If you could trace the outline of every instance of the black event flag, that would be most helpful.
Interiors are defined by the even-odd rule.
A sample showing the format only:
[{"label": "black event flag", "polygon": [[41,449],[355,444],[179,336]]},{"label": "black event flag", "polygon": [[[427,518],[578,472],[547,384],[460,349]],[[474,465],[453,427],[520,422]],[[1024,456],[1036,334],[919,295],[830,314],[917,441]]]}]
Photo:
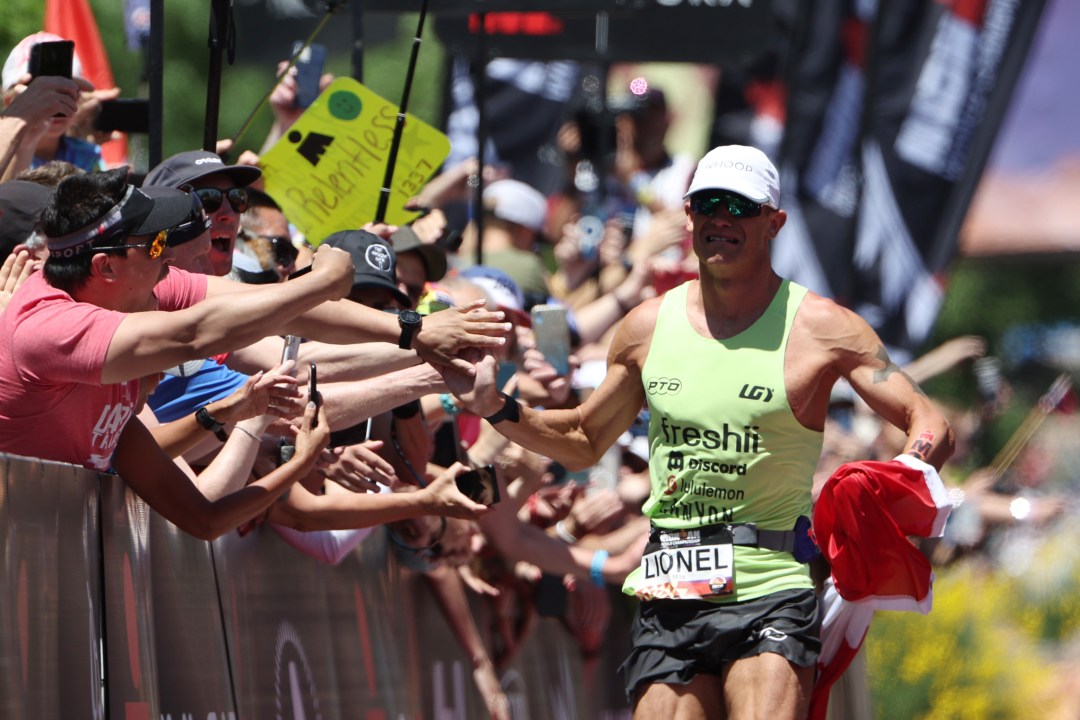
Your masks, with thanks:
[{"label": "black event flag", "polygon": [[792,49],[788,113],[780,166],[790,220],[775,249],[779,271],[856,310],[871,323],[891,348],[914,354],[932,330],[944,293],[944,278],[955,253],[957,235],[1026,58],[1044,4],[1043,0],[892,0],[874,4],[827,0],[814,0],[804,5],[803,24]]}]

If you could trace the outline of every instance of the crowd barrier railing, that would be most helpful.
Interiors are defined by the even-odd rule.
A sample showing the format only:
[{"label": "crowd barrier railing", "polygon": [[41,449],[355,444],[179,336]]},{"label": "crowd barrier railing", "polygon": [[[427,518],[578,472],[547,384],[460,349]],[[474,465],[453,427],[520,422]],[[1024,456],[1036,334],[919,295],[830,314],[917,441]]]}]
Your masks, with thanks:
[{"label": "crowd barrier railing", "polygon": [[[488,717],[472,679],[472,667],[424,582],[389,554],[384,532],[375,532],[337,567],[318,563],[285,544],[271,529],[263,528],[242,536],[234,532],[210,543],[189,536],[149,509],[119,478],[68,465],[0,454],[0,534],[0,716],[37,719],[210,720],[264,719],[463,720]],[[608,642],[592,672],[585,674],[578,646],[558,621],[543,617],[514,659],[498,672],[515,720],[614,720],[630,717],[616,670],[625,653],[630,608],[612,588],[613,614]],[[491,612],[483,599],[470,600],[478,626],[490,645]]]}]

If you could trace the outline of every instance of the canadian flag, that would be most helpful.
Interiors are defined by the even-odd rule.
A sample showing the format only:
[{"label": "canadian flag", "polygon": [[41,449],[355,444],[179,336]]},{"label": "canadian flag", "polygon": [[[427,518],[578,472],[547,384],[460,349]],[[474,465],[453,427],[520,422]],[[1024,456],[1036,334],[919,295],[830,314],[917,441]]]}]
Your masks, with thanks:
[{"label": "canadian flag", "polygon": [[[95,18],[87,0],[45,0],[44,30],[73,41],[82,67],[82,76],[98,89],[109,89],[115,87],[115,82]],[[125,138],[110,141],[102,145],[103,160],[110,167],[126,164],[127,146]]]},{"label": "canadian flag", "polygon": [[815,506],[813,526],[816,539],[832,570],[821,598],[823,616],[822,649],[818,663],[818,674],[811,696],[809,720],[825,720],[830,687],[844,672],[861,646],[875,611],[880,609],[916,611],[926,615],[931,610],[933,572],[927,558],[908,540],[908,536],[941,537],[952,506],[937,471],[930,465],[906,454],[890,462],[856,462],[843,465],[827,480]]}]

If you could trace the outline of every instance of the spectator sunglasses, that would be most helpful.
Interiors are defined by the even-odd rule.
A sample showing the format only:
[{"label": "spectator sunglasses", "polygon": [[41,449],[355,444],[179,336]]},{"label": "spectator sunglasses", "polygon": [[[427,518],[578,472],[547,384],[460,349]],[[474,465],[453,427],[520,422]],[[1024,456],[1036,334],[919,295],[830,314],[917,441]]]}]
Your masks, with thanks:
[{"label": "spectator sunglasses", "polygon": [[238,214],[243,213],[248,208],[249,202],[247,191],[243,188],[232,188],[226,191],[211,187],[193,189],[193,191],[199,198],[205,210],[211,214],[217,211],[221,206],[224,198],[228,199],[229,204],[234,212]]},{"label": "spectator sunglasses", "polygon": [[158,259],[163,253],[166,245],[170,230],[162,230],[157,233],[152,241],[145,243],[141,243],[125,245],[107,246],[94,246],[93,251],[126,250],[136,248],[148,248],[150,259]]},{"label": "spectator sunglasses", "polygon": [[733,218],[738,219],[756,217],[761,214],[763,204],[756,203],[741,195],[725,191],[698,192],[690,198],[690,207],[693,212],[709,217],[714,216],[717,211],[722,208]]},{"label": "spectator sunglasses", "polygon": [[278,236],[264,235],[241,229],[238,234],[245,240],[260,239],[267,241],[271,247],[276,261],[279,265],[287,266],[296,261],[299,251],[293,243],[290,237],[282,235]]}]

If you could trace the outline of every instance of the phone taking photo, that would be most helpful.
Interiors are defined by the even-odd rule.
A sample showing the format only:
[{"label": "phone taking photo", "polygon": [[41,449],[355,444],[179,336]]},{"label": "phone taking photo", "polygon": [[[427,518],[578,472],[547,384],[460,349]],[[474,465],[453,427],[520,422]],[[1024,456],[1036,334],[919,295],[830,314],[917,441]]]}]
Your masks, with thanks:
[{"label": "phone taking photo", "polygon": [[475,502],[485,505],[493,505],[501,500],[494,466],[487,465],[467,471],[457,476],[456,481],[459,491]]},{"label": "phone taking photo", "polygon": [[99,111],[93,122],[94,129],[103,132],[116,131],[128,133],[149,133],[149,101],[144,98],[118,98],[101,102]]},{"label": "phone taking photo", "polygon": [[569,361],[570,339],[566,308],[558,305],[535,305],[531,311],[532,324],[537,348],[562,378],[569,374]]},{"label": "phone taking photo", "polygon": [[297,87],[295,101],[296,108],[307,108],[313,103],[320,93],[320,82],[324,67],[327,53],[326,47],[320,44],[313,43],[305,47],[303,41],[296,41],[293,46],[292,55],[297,58],[295,63]]},{"label": "phone taking photo", "polygon": [[311,424],[313,428],[318,426],[318,413],[321,403],[317,388],[317,367],[315,362],[309,363],[309,375],[308,394],[310,402],[314,402],[316,406],[316,413]]},{"label": "phone taking photo", "polygon": [[74,51],[74,42],[69,40],[37,43],[31,47],[28,64],[28,71],[33,78],[47,76],[72,78]]}]

